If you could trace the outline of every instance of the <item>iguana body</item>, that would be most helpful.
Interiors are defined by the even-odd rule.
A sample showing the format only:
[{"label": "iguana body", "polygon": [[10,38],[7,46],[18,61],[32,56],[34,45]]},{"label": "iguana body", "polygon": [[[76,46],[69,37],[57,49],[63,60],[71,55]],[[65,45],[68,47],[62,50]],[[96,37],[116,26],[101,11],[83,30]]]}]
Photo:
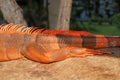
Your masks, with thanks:
[{"label": "iguana body", "polygon": [[95,35],[91,33],[82,31],[71,31],[55,30],[51,30],[39,29],[32,27],[27,27],[17,24],[8,24],[6,25],[1,25],[0,28],[0,61],[7,61],[17,59],[24,57],[38,62],[47,63],[54,62],[58,61],[63,60],[70,57],[81,57],[89,55],[98,54],[102,54],[107,53],[105,54],[109,54],[112,52],[105,51],[93,50],[97,48],[115,47],[119,47],[120,45],[120,37],[118,36],[109,36],[99,35]]}]

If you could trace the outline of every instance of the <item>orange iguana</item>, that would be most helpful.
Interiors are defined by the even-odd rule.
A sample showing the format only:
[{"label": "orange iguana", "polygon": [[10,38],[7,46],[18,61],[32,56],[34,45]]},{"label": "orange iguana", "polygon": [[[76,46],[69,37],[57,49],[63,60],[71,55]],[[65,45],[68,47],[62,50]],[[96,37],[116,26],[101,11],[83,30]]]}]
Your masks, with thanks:
[{"label": "orange iguana", "polygon": [[0,25],[0,61],[7,61],[21,58],[25,57],[31,60],[44,63],[56,62],[57,61],[63,60],[70,57],[81,57],[96,54],[109,54],[112,52],[105,51],[93,50],[98,48],[115,47],[119,47],[120,45],[120,37],[118,36],[112,36],[96,35],[88,32],[82,31],[73,31],[55,30],[50,30],[40,29],[32,27],[29,27],[23,26],[19,24],[8,24],[6,25]]}]

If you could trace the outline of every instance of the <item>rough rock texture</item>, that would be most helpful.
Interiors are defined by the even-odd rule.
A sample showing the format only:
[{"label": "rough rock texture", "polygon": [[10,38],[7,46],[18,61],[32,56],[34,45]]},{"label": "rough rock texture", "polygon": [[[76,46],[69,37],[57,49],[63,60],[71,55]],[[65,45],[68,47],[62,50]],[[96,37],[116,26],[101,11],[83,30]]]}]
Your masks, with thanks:
[{"label": "rough rock texture", "polygon": [[31,61],[26,59],[22,59],[6,62],[0,62],[0,80],[119,80],[120,78],[120,48],[111,48],[107,49],[101,49],[104,50],[108,50],[114,52],[112,55],[102,55],[90,56],[82,58],[73,58],[67,59],[63,61],[58,62],[49,64],[43,64]]}]

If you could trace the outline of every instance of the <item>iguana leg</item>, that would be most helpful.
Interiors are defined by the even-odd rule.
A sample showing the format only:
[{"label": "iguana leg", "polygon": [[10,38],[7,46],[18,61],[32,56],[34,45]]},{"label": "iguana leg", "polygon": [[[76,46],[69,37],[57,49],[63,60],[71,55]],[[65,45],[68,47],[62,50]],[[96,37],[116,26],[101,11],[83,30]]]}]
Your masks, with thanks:
[{"label": "iguana leg", "polygon": [[24,38],[23,34],[9,33],[9,30],[8,33],[6,32],[0,34],[0,61],[8,61],[22,58],[23,56],[20,52],[20,46],[21,48],[24,42]]},{"label": "iguana leg", "polygon": [[95,54],[99,54],[97,55],[104,54],[111,54],[111,52],[107,51],[103,51],[91,49],[83,48],[73,48],[73,50],[71,50],[71,57],[80,57],[91,56]]},{"label": "iguana leg", "polygon": [[30,46],[25,47],[22,53],[25,57],[34,61],[45,63],[47,63],[59,61],[63,60],[67,58],[74,57],[81,57],[97,54],[102,54],[107,53],[105,54],[110,54],[110,52],[104,51],[95,50],[91,49],[84,48],[70,47],[59,49],[54,50],[50,51],[47,51],[43,49],[40,49],[42,48],[38,46],[40,45],[30,45],[32,46],[28,45]]},{"label": "iguana leg", "polygon": [[18,59],[23,58],[23,55],[20,54],[18,50],[17,52],[17,48],[13,47],[12,47],[8,49],[1,48],[0,51],[0,61],[8,61]]}]

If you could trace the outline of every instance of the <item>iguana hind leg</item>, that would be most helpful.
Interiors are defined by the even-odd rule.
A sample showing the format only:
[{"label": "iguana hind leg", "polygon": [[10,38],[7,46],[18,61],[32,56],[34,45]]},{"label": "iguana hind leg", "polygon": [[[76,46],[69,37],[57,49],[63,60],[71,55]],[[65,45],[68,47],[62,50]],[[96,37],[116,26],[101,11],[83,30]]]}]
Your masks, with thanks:
[{"label": "iguana hind leg", "polygon": [[36,45],[31,45],[30,47],[30,45],[24,48],[23,52],[22,53],[26,58],[39,62],[45,63],[49,63],[63,60],[67,58],[74,57],[81,57],[88,56],[96,54],[103,54],[107,53],[105,54],[110,54],[110,52],[104,51],[95,50],[91,49],[83,48],[73,47],[69,47],[58,49],[53,50],[49,51],[47,51],[43,49],[38,45],[34,44]]}]

